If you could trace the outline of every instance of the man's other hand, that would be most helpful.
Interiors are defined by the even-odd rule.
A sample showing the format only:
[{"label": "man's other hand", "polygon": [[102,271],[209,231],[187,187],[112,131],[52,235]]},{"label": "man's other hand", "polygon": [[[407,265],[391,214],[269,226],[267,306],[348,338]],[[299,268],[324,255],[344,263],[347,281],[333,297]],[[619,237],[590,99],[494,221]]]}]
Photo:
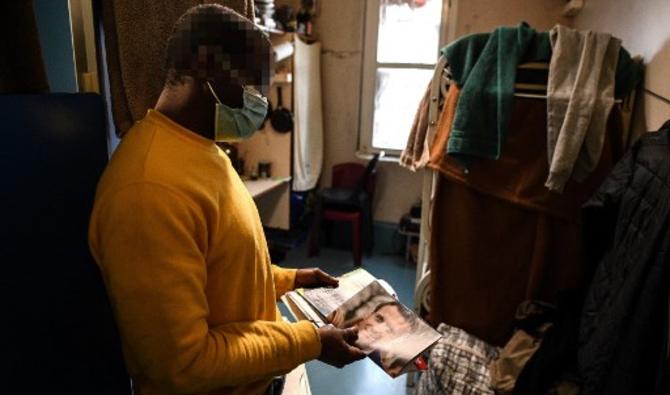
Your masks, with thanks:
[{"label": "man's other hand", "polygon": [[330,287],[337,287],[339,283],[337,279],[318,268],[309,268],[307,269],[298,269],[296,273],[295,282],[295,288],[307,288]]},{"label": "man's other hand", "polygon": [[366,354],[358,348],[352,345],[357,339],[357,328],[340,329],[329,325],[318,329],[321,340],[322,350],[318,359],[323,362],[336,367],[341,368],[348,364],[364,358]]}]

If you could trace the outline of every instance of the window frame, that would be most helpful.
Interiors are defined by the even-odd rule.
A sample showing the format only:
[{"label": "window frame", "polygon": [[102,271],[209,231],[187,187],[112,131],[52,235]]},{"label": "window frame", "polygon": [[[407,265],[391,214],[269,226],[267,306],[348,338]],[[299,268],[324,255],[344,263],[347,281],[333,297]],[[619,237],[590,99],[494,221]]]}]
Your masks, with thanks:
[{"label": "window frame", "polygon": [[[366,157],[384,151],[388,160],[398,160],[403,149],[387,149],[372,146],[377,72],[378,68],[405,69],[415,69],[434,70],[438,60],[438,50],[446,45],[447,39],[447,19],[451,5],[451,0],[442,0],[442,13],[440,23],[440,35],[434,63],[430,64],[416,63],[381,63],[377,61],[377,54],[379,23],[381,0],[365,0],[363,43],[363,53],[360,91],[359,131],[358,135],[357,156]],[[407,109],[413,113],[415,109]]]}]

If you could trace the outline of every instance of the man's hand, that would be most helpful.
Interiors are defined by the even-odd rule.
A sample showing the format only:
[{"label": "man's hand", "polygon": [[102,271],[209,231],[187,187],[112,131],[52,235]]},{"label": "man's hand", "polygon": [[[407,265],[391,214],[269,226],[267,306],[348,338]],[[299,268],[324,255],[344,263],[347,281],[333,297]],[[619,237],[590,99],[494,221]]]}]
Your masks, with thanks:
[{"label": "man's hand", "polygon": [[317,329],[321,339],[322,350],[318,359],[325,363],[336,367],[341,368],[348,364],[364,358],[366,354],[358,348],[352,345],[358,337],[356,328],[340,329],[329,325]]},{"label": "man's hand", "polygon": [[330,287],[336,287],[339,283],[337,279],[317,268],[309,268],[307,269],[298,269],[296,273],[295,282],[295,288],[307,288]]}]

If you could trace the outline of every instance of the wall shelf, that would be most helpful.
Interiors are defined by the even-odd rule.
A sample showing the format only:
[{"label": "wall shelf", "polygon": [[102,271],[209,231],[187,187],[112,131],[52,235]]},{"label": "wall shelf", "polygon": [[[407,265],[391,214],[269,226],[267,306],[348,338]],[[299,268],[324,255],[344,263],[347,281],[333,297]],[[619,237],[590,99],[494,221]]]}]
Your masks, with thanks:
[{"label": "wall shelf", "polygon": [[284,177],[282,178],[272,178],[266,179],[248,180],[244,180],[244,183],[252,198],[256,199],[279,187],[283,184],[288,183],[291,179],[291,177]]}]

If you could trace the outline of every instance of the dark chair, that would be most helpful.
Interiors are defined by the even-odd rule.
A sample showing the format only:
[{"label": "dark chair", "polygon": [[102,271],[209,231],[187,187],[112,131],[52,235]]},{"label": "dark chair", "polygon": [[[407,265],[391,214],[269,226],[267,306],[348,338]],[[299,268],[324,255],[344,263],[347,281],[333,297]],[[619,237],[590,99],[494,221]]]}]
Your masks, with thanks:
[{"label": "dark chair", "polygon": [[88,224],[97,183],[108,159],[105,113],[101,97],[93,94],[53,94],[49,95],[1,95],[0,99],[2,187],[0,191],[0,260],[3,266],[0,279],[2,322],[1,350],[3,367],[0,374],[0,392],[10,394],[131,394],[130,381],[124,365],[119,338],[111,309],[100,273],[89,252],[87,237]]},{"label": "dark chair", "polygon": [[319,251],[321,225],[323,220],[351,222],[352,228],[352,250],[355,266],[361,266],[362,249],[365,245],[366,253],[371,254],[373,246],[372,205],[376,184],[376,166],[383,153],[375,155],[366,166],[352,162],[335,165],[332,170],[332,187],[324,189],[318,192],[316,202],[314,220],[310,233],[309,244],[309,256],[318,255]]}]

